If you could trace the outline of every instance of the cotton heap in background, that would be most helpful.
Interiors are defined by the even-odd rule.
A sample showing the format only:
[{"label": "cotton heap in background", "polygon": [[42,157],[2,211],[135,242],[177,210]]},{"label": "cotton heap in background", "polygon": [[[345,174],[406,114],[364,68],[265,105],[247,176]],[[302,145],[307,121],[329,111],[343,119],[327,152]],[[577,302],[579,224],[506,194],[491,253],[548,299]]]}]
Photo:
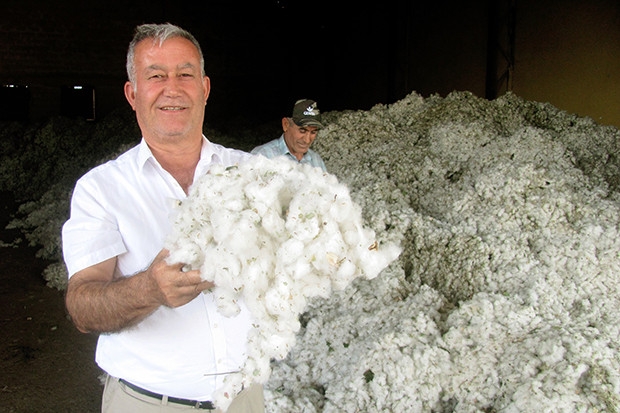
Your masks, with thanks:
[{"label": "cotton heap in background", "polygon": [[229,377],[224,389],[219,389],[216,403],[225,408],[229,399],[224,394],[232,395],[253,382],[266,383],[270,374],[270,360],[285,358],[295,343],[296,334],[300,328],[299,316],[306,309],[308,299],[316,297],[328,298],[333,290],[343,290],[357,277],[372,279],[398,257],[401,249],[394,243],[379,243],[373,230],[364,226],[360,207],[350,199],[349,190],[333,176],[319,169],[280,158],[271,160],[258,155],[244,163],[231,167],[215,166],[194,184],[187,199],[180,205],[166,248],[170,250],[169,263],[183,263],[193,269],[200,269],[203,279],[215,282],[214,293],[220,312],[233,318],[239,311],[239,300],[243,301],[254,317],[254,327],[248,339],[248,359],[241,373]]},{"label": "cotton heap in background", "polygon": [[325,112],[325,126],[312,147],[323,156],[328,169],[350,188],[352,198],[360,204],[368,225],[388,239],[404,236],[400,258],[373,280],[356,279],[348,289],[309,305],[295,346],[285,360],[275,363],[265,392],[270,413],[310,412],[588,412],[617,411],[620,404],[620,189],[620,131],[541,103],[526,101],[509,93],[491,102],[466,92],[455,92],[446,97],[422,97],[414,93],[391,105],[377,105],[368,111]]}]

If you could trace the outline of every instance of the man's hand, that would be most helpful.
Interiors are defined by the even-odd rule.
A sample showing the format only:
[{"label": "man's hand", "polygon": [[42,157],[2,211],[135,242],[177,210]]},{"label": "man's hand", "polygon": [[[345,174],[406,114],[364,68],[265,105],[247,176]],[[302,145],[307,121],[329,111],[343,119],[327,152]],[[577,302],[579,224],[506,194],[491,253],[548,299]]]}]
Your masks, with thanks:
[{"label": "man's hand", "polygon": [[66,296],[66,305],[76,327],[83,332],[115,332],[139,323],[162,305],[175,308],[188,303],[195,298],[203,291],[214,287],[213,283],[201,280],[199,270],[183,271],[183,264],[168,265],[165,260],[168,255],[168,250],[162,250],[156,257],[147,270],[128,277],[118,274],[116,257],[87,268],[74,274],[69,280]]},{"label": "man's hand", "polygon": [[178,264],[168,265],[165,260],[168,255],[168,250],[162,250],[157,256],[146,272],[147,276],[152,279],[157,288],[160,303],[169,307],[178,307],[188,303],[203,291],[215,287],[212,282],[201,280],[200,273],[198,270],[183,271],[184,264]]}]

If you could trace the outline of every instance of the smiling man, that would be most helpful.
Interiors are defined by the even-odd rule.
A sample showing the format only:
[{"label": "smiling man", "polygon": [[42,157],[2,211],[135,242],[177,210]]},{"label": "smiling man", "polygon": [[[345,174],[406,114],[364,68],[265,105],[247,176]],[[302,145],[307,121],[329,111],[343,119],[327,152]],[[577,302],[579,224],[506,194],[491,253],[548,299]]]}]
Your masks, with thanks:
[{"label": "smiling man", "polygon": [[271,141],[265,144],[258,146],[252,150],[252,154],[259,154],[269,158],[284,156],[294,161],[318,167],[326,171],[326,167],[322,159],[319,154],[310,148],[317,136],[319,129],[323,128],[319,109],[315,101],[306,99],[301,99],[295,103],[291,117],[286,117],[282,118],[282,125],[283,133],[280,138]]},{"label": "smiling man", "polygon": [[[79,331],[99,333],[96,355],[97,364],[108,373],[102,404],[102,412],[175,412],[197,408],[213,410],[213,394],[229,374],[238,371],[246,359],[247,334],[251,325],[251,316],[242,302],[241,313],[231,319],[218,313],[214,294],[204,292],[214,285],[201,279],[199,271],[183,271],[183,265],[168,265],[165,260],[168,252],[162,248],[171,227],[170,217],[176,204],[185,199],[193,182],[214,164],[233,165],[248,158],[249,154],[212,143],[202,134],[205,107],[211,84],[204,72],[204,59],[198,41],[189,33],[175,25],[139,25],[127,53],[128,81],[125,85],[125,96],[135,112],[142,135],[141,143],[116,159],[93,169],[79,179],[73,193],[70,218],[62,228],[63,252],[69,275],[65,304]],[[261,386],[249,386],[233,400],[227,412],[264,412],[264,402]]]},{"label": "smiling man", "polygon": [[194,170],[198,161],[202,144],[202,130],[205,106],[210,90],[210,80],[203,72],[203,58],[191,41],[183,37],[174,37],[162,42],[150,38],[134,41],[135,46],[127,64],[129,80],[125,85],[125,95],[135,112],[144,139],[155,157],[177,180],[186,193],[193,179]]}]

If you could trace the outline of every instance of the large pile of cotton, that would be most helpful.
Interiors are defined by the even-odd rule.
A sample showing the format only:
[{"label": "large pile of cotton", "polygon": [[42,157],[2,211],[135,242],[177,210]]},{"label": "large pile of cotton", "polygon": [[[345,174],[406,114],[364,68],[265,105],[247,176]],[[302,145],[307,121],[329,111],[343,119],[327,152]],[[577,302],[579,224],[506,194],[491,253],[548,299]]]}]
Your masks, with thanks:
[{"label": "large pile of cotton", "polygon": [[254,318],[248,340],[248,358],[240,373],[226,376],[224,387],[215,392],[217,405],[226,409],[232,396],[254,382],[265,383],[269,377],[271,360],[285,358],[295,343],[295,334],[300,328],[299,316],[307,308],[307,300],[316,297],[328,298],[333,290],[343,290],[357,277],[374,278],[401,253],[398,245],[378,242],[373,231],[363,225],[360,207],[351,200],[347,187],[339,183],[335,176],[325,173],[321,169],[295,163],[284,158],[271,160],[261,156],[232,167],[214,166],[194,184],[188,197],[177,210],[173,228],[165,246],[170,250],[169,262],[183,263],[193,269],[200,269],[202,278],[215,283],[213,290],[219,311],[226,316],[233,317],[240,312],[239,301],[243,301]]},{"label": "large pile of cotton", "polygon": [[266,390],[268,412],[463,412],[486,411],[525,412],[614,412],[620,410],[620,199],[618,195],[620,134],[616,128],[599,126],[591,120],[568,114],[549,105],[524,101],[510,94],[490,102],[459,91],[444,98],[411,95],[392,105],[379,105],[368,111],[326,113],[328,124],[314,144],[330,171],[351,190],[351,197],[361,206],[364,220],[382,240],[402,242],[403,253],[374,280],[356,279],[348,288],[310,301],[294,346],[285,360],[275,362]]}]

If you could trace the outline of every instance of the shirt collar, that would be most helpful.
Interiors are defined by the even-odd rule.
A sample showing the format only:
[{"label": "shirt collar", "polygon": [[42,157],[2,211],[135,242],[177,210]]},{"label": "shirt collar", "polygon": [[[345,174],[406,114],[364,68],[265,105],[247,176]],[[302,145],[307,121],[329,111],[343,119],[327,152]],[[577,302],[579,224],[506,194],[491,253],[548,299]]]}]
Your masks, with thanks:
[{"label": "shirt collar", "polygon": [[[196,169],[197,175],[200,175],[212,162],[221,161],[221,156],[216,151],[214,147],[208,139],[203,135],[200,159]],[[146,163],[150,160],[159,166],[159,163],[154,156],[144,138],[142,138],[139,145],[138,160],[138,166],[142,169]]]},{"label": "shirt collar", "polygon": [[286,143],[284,136],[284,134],[282,134],[278,141],[278,150],[283,154],[289,154],[292,156]]},{"label": "shirt collar", "polygon": [[284,134],[283,133],[278,141],[278,148],[281,154],[288,155],[294,159],[295,161],[300,162],[303,160],[307,160],[308,163],[312,157],[311,153],[310,149],[303,155],[301,160],[298,160],[290,151],[288,147],[284,138]]},{"label": "shirt collar", "polygon": [[216,145],[212,144],[203,134],[203,140],[200,159],[197,166],[195,173],[195,179],[199,176],[206,172],[210,165],[214,163],[222,163],[223,159],[221,155],[217,150]]}]

